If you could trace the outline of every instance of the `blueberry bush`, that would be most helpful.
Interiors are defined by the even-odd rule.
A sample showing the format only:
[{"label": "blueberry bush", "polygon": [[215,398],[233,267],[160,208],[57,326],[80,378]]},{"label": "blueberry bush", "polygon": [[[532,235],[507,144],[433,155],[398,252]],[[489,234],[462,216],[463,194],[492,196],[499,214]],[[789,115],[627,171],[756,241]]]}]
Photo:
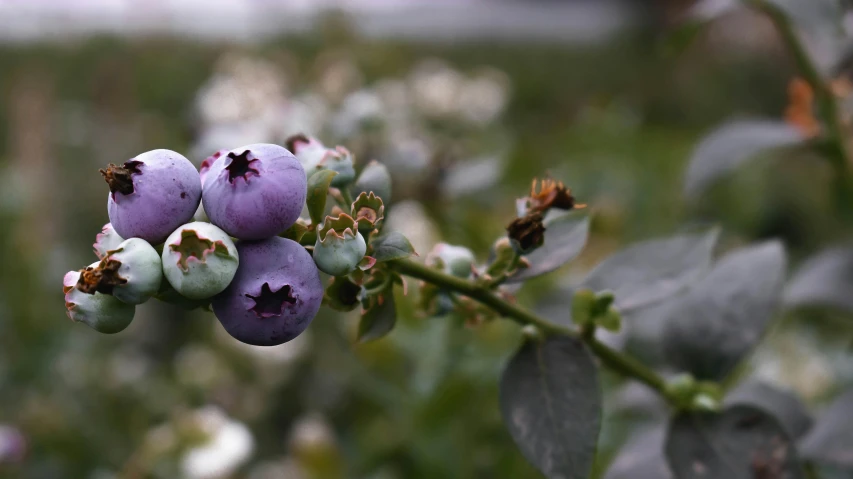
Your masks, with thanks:
[{"label": "blueberry bush", "polygon": [[[766,356],[777,354],[778,331],[801,334],[791,321],[846,321],[851,308],[851,248],[840,243],[850,220],[851,189],[845,51],[823,36],[838,19],[829,2],[743,1],[778,31],[797,70],[789,86],[787,110],[776,118],[733,118],[708,134],[690,154],[683,186],[686,207],[697,221],[674,234],[615,249],[601,232],[613,227],[614,212],[566,169],[543,174],[523,194],[519,184],[544,167],[536,159],[553,153],[538,147],[549,140],[535,125],[520,139],[491,124],[503,107],[491,103],[455,110],[459,99],[478,95],[441,96],[453,84],[461,91],[500,92],[508,79],[499,72],[459,73],[431,61],[416,67],[409,78],[417,109],[395,103],[403,81],[393,80],[340,96],[333,81],[299,93],[285,115],[275,112],[276,86],[264,82],[265,66],[232,57],[223,68],[266,92],[244,112],[219,108],[222,97],[241,94],[240,78],[217,72],[197,96],[200,130],[192,147],[152,141],[183,152],[156,150],[104,167],[105,190],[94,169],[72,176],[76,189],[108,191],[107,223],[94,243],[97,262],[63,277],[67,315],[101,333],[123,333],[101,339],[76,324],[73,333],[87,351],[62,356],[56,365],[77,398],[98,397],[104,411],[75,410],[82,423],[47,414],[54,402],[21,397],[22,417],[54,418],[27,422],[26,434],[42,441],[29,454],[49,460],[20,471],[46,477],[78,477],[94,463],[123,477],[526,477],[534,473],[512,461],[519,453],[546,478],[844,478],[851,474],[850,397],[841,380],[807,399],[767,380]],[[808,162],[815,167],[796,184],[812,184],[819,194],[795,200],[823,206],[810,211],[829,217],[835,230],[798,239],[783,219],[800,216],[796,201],[781,204],[766,230],[743,232],[745,220],[718,212],[737,202],[788,200],[784,171]],[[415,234],[401,232],[391,215],[416,216],[405,200],[413,197],[450,199],[429,211],[452,242],[421,248]],[[488,156],[506,150],[523,152],[508,184],[520,198],[515,204],[490,194],[490,173],[502,165]],[[288,465],[253,465],[251,473],[220,464],[244,464],[250,456],[275,457],[279,431],[293,425],[288,450],[310,474],[297,473]],[[103,347],[131,336],[138,347],[124,348],[100,367],[102,378],[74,379],[82,371],[74,357],[102,358]],[[692,36],[729,8],[727,2],[703,2],[684,30]],[[310,343],[317,356],[294,367],[297,387],[281,388],[288,355]],[[486,157],[468,169],[448,161],[439,180],[430,176],[424,158],[440,163],[462,150],[466,156]],[[25,457],[19,431],[0,427],[0,457]],[[765,191],[738,194],[738,179],[759,174]],[[336,449],[328,431],[328,418],[352,425]],[[184,315],[214,324],[218,337],[199,337]],[[635,220],[642,232],[662,230],[657,211]],[[350,318],[357,343],[333,340]],[[56,456],[59,447],[81,451],[79,463]],[[479,218],[487,208],[504,222],[500,230]],[[649,191],[639,191],[631,212],[648,208]],[[659,152],[680,157],[682,148],[668,139]],[[328,98],[341,111],[326,115],[316,97]],[[114,385],[111,370],[131,371],[126,383]],[[597,188],[627,189],[612,176]],[[626,126],[606,123],[620,140]],[[585,205],[557,178],[570,181]],[[520,451],[508,455],[503,435]],[[162,386],[174,376],[183,389]],[[56,323],[57,304],[50,304],[50,321]],[[409,355],[389,353],[391,342]],[[142,317],[147,307],[163,318]],[[33,374],[21,367],[12,379]],[[782,174],[766,168],[770,157]],[[814,416],[813,404],[829,404]],[[345,60],[332,70],[348,72]],[[584,274],[560,278],[568,269]]]}]

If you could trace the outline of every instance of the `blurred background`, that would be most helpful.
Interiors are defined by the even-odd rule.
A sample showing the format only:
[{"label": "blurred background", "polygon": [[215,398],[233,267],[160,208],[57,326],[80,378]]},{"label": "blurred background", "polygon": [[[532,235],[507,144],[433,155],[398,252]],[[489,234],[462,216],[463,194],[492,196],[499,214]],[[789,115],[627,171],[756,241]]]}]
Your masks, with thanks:
[{"label": "blurred background", "polygon": [[[366,345],[354,342],[357,316],[323,309],[307,332],[289,344],[271,348],[250,347],[230,338],[211,314],[152,302],[138,308],[135,321],[121,334],[106,337],[68,320],[62,307],[61,275],[96,261],[90,247],[106,218],[106,187],[96,169],[158,147],[176,150],[197,163],[216,150],[256,142],[283,142],[290,134],[306,133],[353,150],[360,166],[375,158],[389,166],[395,181],[387,223],[408,235],[423,257],[438,240],[468,246],[485,262],[490,245],[514,216],[514,198],[526,195],[531,179],[549,174],[566,183],[594,214],[592,235],[580,260],[518,292],[525,305],[545,304],[552,316],[568,306],[553,296],[619,246],[701,225],[722,224],[728,245],[781,236],[796,261],[844,234],[824,192],[830,172],[825,162],[801,155],[767,170],[759,163],[724,181],[697,203],[682,199],[682,176],[691,150],[702,135],[724,120],[745,116],[782,118],[794,69],[770,22],[746,10],[733,9],[700,31],[685,20],[691,0],[145,0],[0,0],[0,473],[2,478],[507,478],[538,477],[513,444],[500,419],[496,379],[519,342],[518,328],[507,321],[468,326],[452,315],[426,319],[401,295],[398,327],[386,338]],[[853,379],[852,324],[827,312],[789,313],[754,356],[753,374],[795,390],[815,405]],[[599,475],[632,429],[663,412],[643,388],[606,376],[608,402],[599,451]]]}]

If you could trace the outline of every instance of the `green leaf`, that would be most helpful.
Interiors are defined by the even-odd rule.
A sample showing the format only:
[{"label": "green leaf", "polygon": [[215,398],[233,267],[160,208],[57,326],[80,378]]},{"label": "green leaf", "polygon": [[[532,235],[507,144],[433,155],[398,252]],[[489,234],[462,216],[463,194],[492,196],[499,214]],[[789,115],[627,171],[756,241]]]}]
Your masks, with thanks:
[{"label": "green leaf", "polygon": [[554,271],[576,257],[583,249],[587,241],[590,220],[588,216],[579,217],[571,214],[565,214],[545,221],[546,228],[543,245],[525,256],[530,263],[530,267],[520,270],[508,279],[508,283],[519,282]]},{"label": "green leaf", "polygon": [[809,306],[826,306],[843,310],[849,312],[853,312],[853,263],[853,248],[838,247],[823,251],[806,261],[796,272],[785,290],[784,299],[785,305],[790,307]]},{"label": "green leaf", "polygon": [[772,416],[755,407],[744,405],[738,405],[727,409],[721,413],[684,413],[674,418],[670,425],[665,444],[666,458],[676,479],[745,479],[770,478],[803,479],[803,471],[793,443],[784,430]]},{"label": "green leaf", "polygon": [[697,146],[691,156],[685,180],[685,195],[693,197],[697,196],[713,183],[765,150],[788,147],[804,143],[808,138],[798,129],[781,121],[773,120],[738,120],[723,125],[705,137]]},{"label": "green leaf", "polygon": [[703,234],[688,234],[641,242],[620,251],[607,258],[589,273],[582,283],[582,287],[597,291],[611,290],[615,295],[617,308],[624,312],[645,307],[666,299],[681,291],[697,280],[710,269],[713,252],[719,236],[719,230],[715,228]]},{"label": "green leaf", "polygon": [[303,237],[308,230],[308,227],[299,220],[296,222],[284,232],[278,235],[285,238],[290,239],[296,242],[300,242]]},{"label": "green leaf", "polygon": [[390,332],[395,327],[397,316],[393,291],[390,289],[383,294],[383,300],[381,304],[376,304],[365,313],[361,318],[358,327],[358,342],[369,342],[381,338]]},{"label": "green leaf", "polygon": [[363,290],[362,286],[356,284],[345,277],[333,277],[326,289],[324,294],[323,303],[335,310],[347,312],[353,310],[360,305],[363,294]]},{"label": "green leaf", "polygon": [[664,427],[654,427],[641,430],[631,436],[628,442],[623,446],[605,474],[604,479],[669,479],[673,477],[665,458],[663,450],[666,431]]},{"label": "green leaf", "polygon": [[667,316],[663,333],[663,347],[665,355],[671,364],[692,374],[698,379],[718,380],[726,376],[760,339],[774,316],[784,278],[786,263],[785,251],[779,241],[771,241],[737,250],[723,257],[705,277],[694,283],[688,291],[675,299],[663,313]]},{"label": "green leaf", "polygon": [[853,413],[853,389],[842,394],[829,405],[818,418],[814,426],[799,444],[804,458],[826,464],[835,466],[849,470],[853,470]]},{"label": "green leaf", "polygon": [[569,337],[552,337],[544,341],[527,341],[510,361],[501,378],[500,387],[501,412],[506,426],[524,456],[548,478],[581,479],[589,477],[593,463],[601,420],[602,399],[598,379],[597,366],[581,342]]},{"label": "green leaf", "polygon": [[325,210],[329,187],[333,178],[338,173],[332,170],[325,169],[314,172],[308,179],[308,186],[306,204],[313,224],[320,225],[325,215]]},{"label": "green leaf", "polygon": [[378,262],[382,262],[409,257],[416,254],[413,247],[407,238],[401,233],[395,231],[376,238],[371,241],[371,245],[373,249],[372,257]]},{"label": "green leaf", "polygon": [[786,391],[760,381],[748,381],[737,386],[725,399],[724,406],[731,406],[739,404],[749,405],[760,409],[773,416],[780,424],[791,438],[798,439],[811,427],[813,421],[805,405],[794,393]]}]

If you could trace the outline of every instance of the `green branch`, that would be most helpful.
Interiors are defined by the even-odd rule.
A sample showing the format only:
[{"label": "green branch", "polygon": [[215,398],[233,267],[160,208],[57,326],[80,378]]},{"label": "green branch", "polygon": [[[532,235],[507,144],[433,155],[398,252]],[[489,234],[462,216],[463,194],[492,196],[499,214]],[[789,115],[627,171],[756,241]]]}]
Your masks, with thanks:
[{"label": "green branch", "polygon": [[506,317],[522,325],[533,325],[547,335],[562,335],[585,341],[592,352],[605,364],[617,373],[640,381],[655,390],[670,402],[674,399],[668,390],[666,381],[654,371],[650,369],[632,357],[615,350],[600,342],[590,335],[584,336],[573,328],[554,323],[518,305],[506,300],[489,290],[487,285],[478,284],[471,281],[446,274],[439,270],[408,259],[399,259],[388,262],[389,266],[400,274],[419,279],[444,289],[456,292],[474,299]]},{"label": "green branch", "polygon": [[817,114],[826,126],[826,143],[828,157],[835,171],[834,184],[837,205],[843,212],[848,212],[853,204],[853,184],[850,177],[850,163],[851,155],[847,145],[845,131],[837,99],[829,84],[824,78],[796,31],[796,27],[782,8],[766,0],[751,0],[750,4],[763,13],[772,21],[786,46],[792,55],[799,72],[814,91],[817,107]]}]

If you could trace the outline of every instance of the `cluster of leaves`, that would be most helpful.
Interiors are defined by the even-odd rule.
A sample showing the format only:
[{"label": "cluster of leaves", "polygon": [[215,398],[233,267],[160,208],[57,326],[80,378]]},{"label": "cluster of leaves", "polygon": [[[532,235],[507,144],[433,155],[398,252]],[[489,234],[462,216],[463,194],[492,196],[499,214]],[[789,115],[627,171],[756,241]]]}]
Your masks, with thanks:
[{"label": "cluster of leaves", "polygon": [[[387,233],[381,230],[385,210],[383,199],[372,190],[390,191],[390,180],[386,172],[380,175],[380,184],[355,183],[352,187],[362,190],[354,202],[346,200],[351,196],[350,185],[331,188],[332,181],[337,174],[335,170],[318,170],[309,177],[306,204],[311,223],[298,222],[283,235],[310,248],[315,243],[319,229],[334,216],[348,214],[355,220],[358,232],[362,234],[367,244],[367,251],[358,268],[344,276],[333,277],[326,289],[324,304],[336,310],[346,312],[361,307],[363,312],[358,329],[358,341],[370,341],[380,338],[392,330],[396,322],[393,288],[395,284],[405,286],[405,282],[399,274],[387,268],[386,263],[392,260],[405,258],[417,254],[408,239],[401,233],[393,231]],[[384,171],[384,167],[374,163],[367,166]],[[334,198],[338,204],[328,204],[328,198]],[[361,178],[372,175],[366,171]],[[340,207],[349,208],[345,213]]]},{"label": "cluster of leaves", "polygon": [[[572,308],[548,309],[553,321],[566,325],[579,324],[578,335],[530,335],[507,366],[500,383],[503,420],[524,455],[548,478],[586,478],[593,470],[602,412],[602,400],[596,354],[607,364],[609,358],[602,354],[602,340],[634,352],[655,365],[665,384],[637,377],[658,391],[676,412],[666,424],[636,433],[608,468],[607,479],[711,478],[814,478],[818,470],[847,474],[853,471],[853,447],[849,411],[853,404],[853,392],[842,393],[815,421],[801,400],[792,393],[762,382],[750,381],[737,385],[746,359],[761,340],[783,307],[830,306],[853,313],[853,248],[834,247],[818,253],[799,268],[790,281],[786,281],[788,258],[781,242],[773,240],[740,247],[715,258],[719,229],[638,243],[607,258],[567,292],[574,297]],[[685,195],[696,199],[714,183],[748,161],[770,150],[809,149],[834,167],[836,196],[840,213],[853,207],[845,132],[851,122],[842,102],[849,95],[849,82],[843,76],[843,56],[835,56],[831,66],[823,67],[812,59],[813,51],[799,36],[815,32],[809,14],[817,15],[823,29],[842,16],[826,2],[767,1],[743,2],[769,16],[791,48],[807,80],[794,79],[789,89],[790,103],[783,120],[733,120],[710,133],[694,150],[686,173]],[[520,281],[550,271],[573,258],[586,240],[587,224],[557,219],[567,230],[546,229],[541,258],[529,258],[532,267],[514,276]],[[619,322],[598,322],[613,310],[626,323],[617,336],[596,333],[596,326],[617,330]]]}]

